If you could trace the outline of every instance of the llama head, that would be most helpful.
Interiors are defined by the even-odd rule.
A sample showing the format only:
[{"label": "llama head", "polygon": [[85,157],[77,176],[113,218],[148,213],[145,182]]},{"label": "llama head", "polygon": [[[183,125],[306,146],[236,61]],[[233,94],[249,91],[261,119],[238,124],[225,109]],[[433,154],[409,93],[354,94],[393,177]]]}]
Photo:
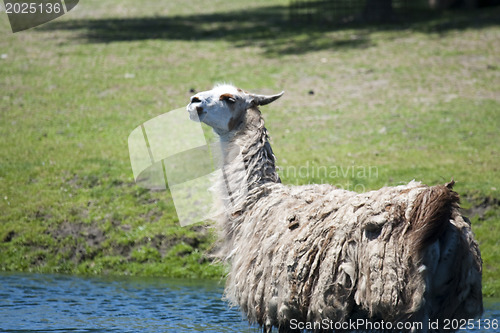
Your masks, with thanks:
[{"label": "llama head", "polygon": [[229,133],[237,127],[241,122],[246,111],[251,108],[270,103],[281,97],[284,92],[274,95],[259,95],[246,92],[231,85],[217,85],[211,90],[198,93],[192,97],[187,107],[191,120],[203,122],[213,128],[215,132],[221,136]]}]

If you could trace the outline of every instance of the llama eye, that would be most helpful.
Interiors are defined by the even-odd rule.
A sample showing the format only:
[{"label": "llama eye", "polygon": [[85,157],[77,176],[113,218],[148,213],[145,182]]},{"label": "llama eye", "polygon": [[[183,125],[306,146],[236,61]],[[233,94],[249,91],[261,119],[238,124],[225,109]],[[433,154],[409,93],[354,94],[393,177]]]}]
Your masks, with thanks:
[{"label": "llama eye", "polygon": [[191,103],[198,103],[202,101],[197,97],[192,97],[191,99]]},{"label": "llama eye", "polygon": [[236,102],[236,101],[235,97],[231,94],[225,93],[227,94],[222,94],[219,98],[220,101],[224,101],[228,102],[232,104]]}]

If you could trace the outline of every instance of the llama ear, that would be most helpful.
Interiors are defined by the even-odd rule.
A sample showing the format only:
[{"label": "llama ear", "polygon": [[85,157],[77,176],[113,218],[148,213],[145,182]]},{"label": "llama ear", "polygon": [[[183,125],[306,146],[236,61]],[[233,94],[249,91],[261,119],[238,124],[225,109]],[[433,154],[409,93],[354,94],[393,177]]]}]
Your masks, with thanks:
[{"label": "llama ear", "polygon": [[281,92],[281,93],[274,95],[258,95],[254,94],[250,95],[252,104],[258,106],[262,105],[266,105],[276,100],[281,97],[284,93],[284,91]]}]

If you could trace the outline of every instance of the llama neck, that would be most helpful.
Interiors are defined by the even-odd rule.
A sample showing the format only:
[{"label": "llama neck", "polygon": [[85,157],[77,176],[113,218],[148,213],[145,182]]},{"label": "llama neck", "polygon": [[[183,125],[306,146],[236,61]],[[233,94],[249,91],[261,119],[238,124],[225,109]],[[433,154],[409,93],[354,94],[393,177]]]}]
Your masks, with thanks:
[{"label": "llama neck", "polygon": [[[231,204],[234,208],[238,208],[244,201],[246,194],[265,184],[272,183],[280,183],[281,181],[276,171],[275,162],[275,158],[270,145],[267,130],[264,126],[264,121],[258,108],[247,109],[245,117],[240,125],[233,131],[227,135],[221,137],[221,146],[225,163],[220,184],[227,187],[229,199],[226,205]],[[234,192],[231,190],[231,186],[236,187]],[[235,152],[240,154],[235,158]]]}]

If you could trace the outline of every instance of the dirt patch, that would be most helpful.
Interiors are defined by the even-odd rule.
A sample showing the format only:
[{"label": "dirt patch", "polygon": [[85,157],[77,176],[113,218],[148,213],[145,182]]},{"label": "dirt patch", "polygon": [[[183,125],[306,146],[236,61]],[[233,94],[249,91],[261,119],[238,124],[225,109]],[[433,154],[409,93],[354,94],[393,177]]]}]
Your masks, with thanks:
[{"label": "dirt patch", "polygon": [[158,250],[158,251],[162,257],[166,257],[165,256],[171,248],[180,243],[184,243],[190,246],[194,249],[199,248],[202,243],[207,239],[209,233],[207,227],[193,227],[193,231],[197,232],[195,236],[179,236],[169,237],[162,234],[158,234],[153,237],[144,237],[141,241],[137,243],[137,247],[144,245],[148,245]]},{"label": "dirt patch", "polygon": [[[73,223],[65,221],[61,223],[58,227],[47,231],[46,233],[50,235],[57,243],[61,243],[60,247],[57,250],[58,253],[62,254],[77,264],[93,258],[98,254],[101,245],[106,239],[104,232],[95,224],[87,224],[80,222],[73,222]],[[68,242],[67,237],[72,239],[73,241]]]},{"label": "dirt patch", "polygon": [[479,220],[484,220],[486,215],[488,211],[499,209],[500,207],[500,200],[496,198],[489,197],[477,198],[470,197],[466,197],[466,200],[472,203],[471,208],[467,209],[462,209],[464,215],[470,218],[476,217],[477,216]]},{"label": "dirt patch", "polygon": [[3,242],[7,243],[11,241],[12,241],[12,240],[16,234],[15,231],[12,230],[8,232],[5,236],[3,240]]},{"label": "dirt patch", "polygon": [[86,224],[81,222],[73,223],[68,222],[64,221],[66,222],[61,223],[59,227],[48,232],[48,233],[52,235],[54,239],[58,240],[63,239],[69,236],[74,237],[72,238],[77,239],[81,237],[85,239],[88,245],[92,247],[96,246],[103,242],[106,238],[103,231],[95,224]]},{"label": "dirt patch", "polygon": [[[195,226],[190,229],[197,234],[191,235],[178,235],[180,236],[173,235],[157,234],[153,236],[135,240],[131,240],[127,242],[113,242],[110,246],[111,255],[120,256],[127,260],[131,260],[131,255],[134,250],[146,246],[157,250],[163,259],[165,257],[171,248],[180,243],[184,243],[195,249],[199,248],[205,243],[210,236],[209,228],[206,226]],[[127,225],[123,225],[122,228],[125,227],[131,227]]]}]

